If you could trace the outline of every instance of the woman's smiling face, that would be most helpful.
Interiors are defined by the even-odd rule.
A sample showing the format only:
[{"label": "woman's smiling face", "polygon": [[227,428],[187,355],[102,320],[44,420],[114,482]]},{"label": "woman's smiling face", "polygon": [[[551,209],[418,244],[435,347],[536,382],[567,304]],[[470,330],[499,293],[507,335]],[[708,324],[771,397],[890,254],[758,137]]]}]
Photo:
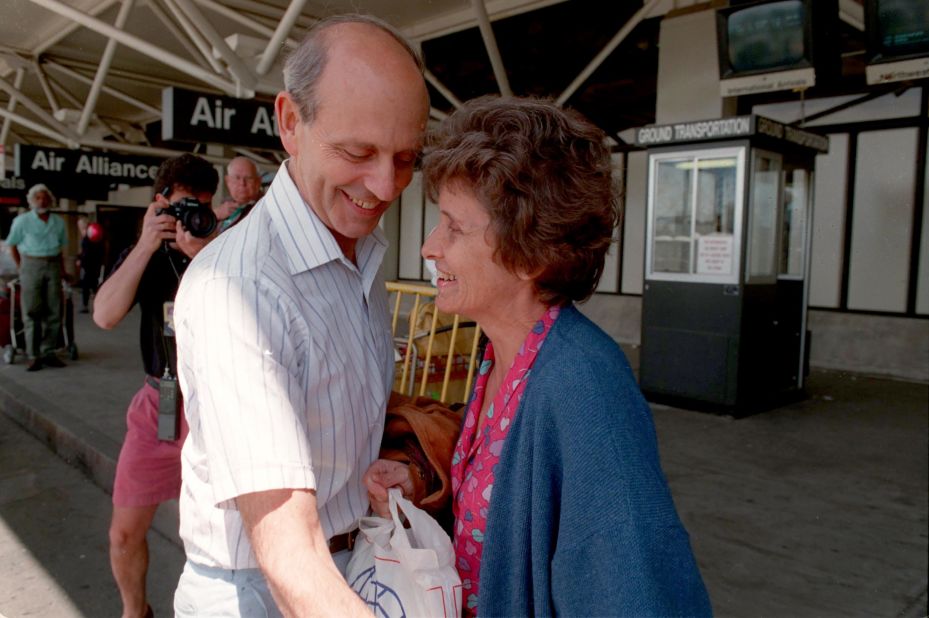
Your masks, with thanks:
[{"label": "woman's smiling face", "polygon": [[487,210],[474,194],[461,183],[449,183],[440,190],[438,200],[440,222],[425,240],[421,253],[423,257],[434,261],[438,275],[436,305],[443,312],[460,314],[483,324],[487,320],[506,313],[508,302],[519,288],[532,288],[532,281],[518,276],[502,266],[496,257],[497,239]]}]

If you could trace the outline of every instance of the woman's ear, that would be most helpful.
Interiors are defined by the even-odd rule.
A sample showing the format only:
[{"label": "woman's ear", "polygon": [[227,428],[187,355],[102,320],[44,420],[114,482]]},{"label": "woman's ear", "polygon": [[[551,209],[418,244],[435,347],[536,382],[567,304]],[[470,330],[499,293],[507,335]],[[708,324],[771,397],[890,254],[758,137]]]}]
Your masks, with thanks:
[{"label": "woman's ear", "polygon": [[283,91],[277,95],[275,102],[275,110],[281,142],[288,154],[292,156],[296,156],[298,152],[298,141],[296,136],[301,120],[298,104],[289,92]]}]

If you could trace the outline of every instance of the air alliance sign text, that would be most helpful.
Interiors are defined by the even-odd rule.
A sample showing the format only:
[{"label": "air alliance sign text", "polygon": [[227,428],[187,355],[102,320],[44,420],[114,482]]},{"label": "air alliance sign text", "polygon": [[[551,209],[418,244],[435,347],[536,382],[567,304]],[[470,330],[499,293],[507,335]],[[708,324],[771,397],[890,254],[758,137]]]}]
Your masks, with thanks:
[{"label": "air alliance sign text", "polygon": [[166,140],[192,141],[277,150],[282,150],[273,104],[251,99],[242,99],[187,90],[169,86],[162,91],[162,138]]}]

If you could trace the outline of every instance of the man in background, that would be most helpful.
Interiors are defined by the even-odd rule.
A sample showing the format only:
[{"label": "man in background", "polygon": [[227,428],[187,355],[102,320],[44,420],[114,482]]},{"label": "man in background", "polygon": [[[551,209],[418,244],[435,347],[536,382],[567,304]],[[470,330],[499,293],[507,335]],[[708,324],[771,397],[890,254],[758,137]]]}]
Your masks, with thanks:
[{"label": "man in background", "polygon": [[212,165],[200,157],[185,154],[162,163],[155,178],[154,197],[145,214],[139,239],[134,246],[123,252],[110,275],[100,288],[95,298],[93,319],[103,329],[113,329],[137,303],[141,306],[140,343],[145,374],[143,384],[130,403],[127,413],[127,431],[118,460],[113,492],[113,513],[109,532],[111,568],[123,602],[123,618],[140,618],[152,615],[146,599],[146,577],[148,566],[147,533],[159,504],[179,496],[181,484],[180,454],[187,427],[179,406],[174,406],[176,435],[168,437],[159,434],[159,415],[163,401],[180,402],[171,389],[176,387],[177,365],[173,333],[166,318],[172,314],[173,301],[181,279],[190,261],[210,239],[194,237],[173,215],[161,211],[182,198],[194,198],[202,204],[210,205],[218,184],[218,174]]},{"label": "man in background", "polygon": [[237,156],[228,163],[225,182],[230,196],[216,208],[216,215],[220,222],[220,232],[230,228],[245,217],[262,195],[261,175],[254,162],[244,156]]},{"label": "man in background", "polygon": [[46,366],[59,368],[66,366],[55,354],[62,321],[62,294],[63,250],[66,244],[65,226],[61,217],[50,212],[55,203],[55,197],[44,184],[36,184],[28,191],[27,200],[31,210],[16,217],[12,223],[6,242],[19,271],[21,290],[21,305],[27,358],[27,371],[34,372]]},{"label": "man in background", "polygon": [[96,230],[100,229],[97,224],[90,224],[86,216],[80,216],[77,221],[78,229],[80,233],[80,251],[76,264],[78,268],[82,302],[81,313],[88,313],[91,294],[95,294],[99,284],[100,272],[103,260],[103,247],[100,238],[94,236],[94,225],[98,226]]}]

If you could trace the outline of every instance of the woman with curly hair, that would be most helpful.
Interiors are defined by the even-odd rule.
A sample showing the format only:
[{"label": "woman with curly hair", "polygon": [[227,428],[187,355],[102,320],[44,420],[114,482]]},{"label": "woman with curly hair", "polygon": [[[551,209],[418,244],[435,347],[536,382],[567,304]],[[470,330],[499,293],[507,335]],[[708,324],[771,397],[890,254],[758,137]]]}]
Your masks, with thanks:
[{"label": "woman with curly hair", "polygon": [[[618,345],[574,307],[594,293],[619,216],[606,135],[579,115],[539,99],[483,98],[469,102],[450,116],[430,138],[422,164],[428,195],[439,205],[440,221],[424,243],[422,257],[434,261],[438,273],[436,305],[443,312],[460,314],[478,322],[489,339],[451,461],[455,558],[463,583],[464,615],[511,616],[543,615],[634,616],[707,615],[712,613],[707,594],[661,469],[650,410]],[[399,485],[409,495],[414,487],[408,466],[380,459],[365,475],[374,509],[386,512],[386,487]]]}]

